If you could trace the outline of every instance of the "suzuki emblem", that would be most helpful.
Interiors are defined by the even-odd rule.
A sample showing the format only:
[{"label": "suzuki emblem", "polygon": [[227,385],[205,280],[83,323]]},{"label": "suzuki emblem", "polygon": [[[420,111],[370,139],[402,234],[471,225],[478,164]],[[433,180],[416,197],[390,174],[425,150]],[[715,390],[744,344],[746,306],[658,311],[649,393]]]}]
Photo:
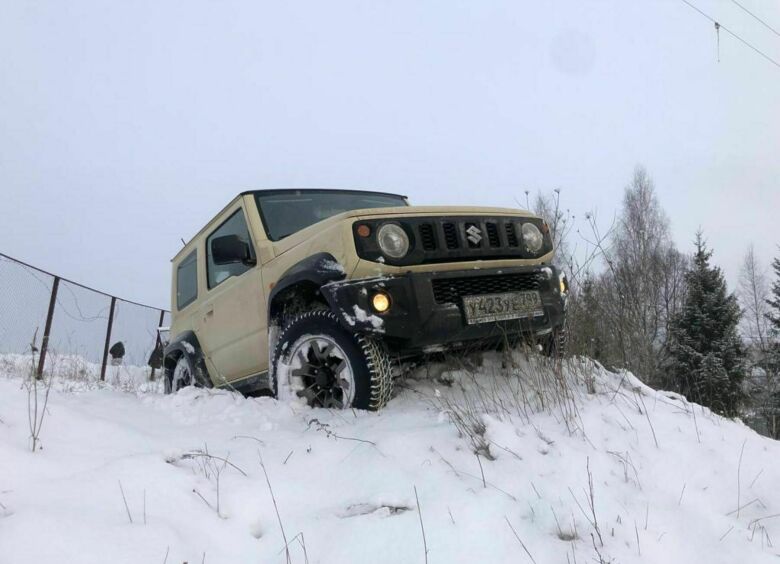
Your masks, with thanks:
[{"label": "suzuki emblem", "polygon": [[466,231],[468,240],[475,245],[478,245],[482,239],[481,230],[477,227],[475,225],[471,225]]}]

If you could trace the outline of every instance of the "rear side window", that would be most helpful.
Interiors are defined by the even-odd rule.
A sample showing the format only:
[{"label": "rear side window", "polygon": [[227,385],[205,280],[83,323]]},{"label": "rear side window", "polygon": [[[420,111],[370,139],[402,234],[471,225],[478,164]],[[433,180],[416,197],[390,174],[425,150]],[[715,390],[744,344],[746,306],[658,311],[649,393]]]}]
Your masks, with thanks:
[{"label": "rear side window", "polygon": [[197,266],[196,251],[192,251],[177,267],[177,309],[181,310],[195,300],[198,292],[197,285]]},{"label": "rear side window", "polygon": [[215,264],[212,257],[212,241],[216,238],[231,235],[236,235],[249,246],[250,256],[254,256],[254,251],[243,212],[240,208],[207,238],[206,244],[208,285],[210,290],[224,281],[233,276],[238,276],[252,268],[252,265],[240,263],[235,263],[219,265]]}]

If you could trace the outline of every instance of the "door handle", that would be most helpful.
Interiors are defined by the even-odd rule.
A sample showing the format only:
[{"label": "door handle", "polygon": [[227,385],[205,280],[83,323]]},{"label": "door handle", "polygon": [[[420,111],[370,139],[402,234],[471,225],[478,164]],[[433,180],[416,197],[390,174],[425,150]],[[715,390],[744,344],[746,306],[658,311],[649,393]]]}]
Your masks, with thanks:
[{"label": "door handle", "polygon": [[209,305],[206,310],[204,314],[204,321],[208,320],[208,319],[213,317],[214,313],[214,309],[213,305]]}]

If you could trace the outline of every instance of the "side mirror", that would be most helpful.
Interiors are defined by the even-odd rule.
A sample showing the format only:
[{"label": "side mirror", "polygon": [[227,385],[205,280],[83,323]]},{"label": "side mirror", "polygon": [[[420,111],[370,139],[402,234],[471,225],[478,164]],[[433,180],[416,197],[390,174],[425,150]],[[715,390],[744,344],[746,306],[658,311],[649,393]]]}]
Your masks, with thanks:
[{"label": "side mirror", "polygon": [[214,238],[211,242],[211,252],[212,258],[215,264],[220,265],[239,263],[250,265],[256,264],[256,260],[251,255],[250,249],[249,245],[236,235],[228,235]]}]

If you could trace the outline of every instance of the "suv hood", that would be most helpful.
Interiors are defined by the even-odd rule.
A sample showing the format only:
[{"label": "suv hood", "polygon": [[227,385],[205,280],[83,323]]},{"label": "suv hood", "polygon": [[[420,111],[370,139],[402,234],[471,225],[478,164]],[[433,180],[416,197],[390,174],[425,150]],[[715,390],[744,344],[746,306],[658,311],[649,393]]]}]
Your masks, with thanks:
[{"label": "suv hood", "polygon": [[437,216],[477,216],[482,215],[491,216],[538,217],[527,210],[509,208],[468,206],[402,206],[400,207],[392,207],[361,209],[344,212],[327,218],[273,243],[275,251],[277,256],[316,236],[323,231],[346,220],[354,220],[382,217],[407,217],[424,216],[428,217]]},{"label": "suv hood", "polygon": [[495,215],[522,217],[536,217],[533,213],[520,209],[493,207],[465,206],[405,206],[403,207],[379,208],[356,210],[343,213],[333,217],[352,218],[350,217],[363,218],[382,216],[394,217],[428,216],[463,215]]}]

